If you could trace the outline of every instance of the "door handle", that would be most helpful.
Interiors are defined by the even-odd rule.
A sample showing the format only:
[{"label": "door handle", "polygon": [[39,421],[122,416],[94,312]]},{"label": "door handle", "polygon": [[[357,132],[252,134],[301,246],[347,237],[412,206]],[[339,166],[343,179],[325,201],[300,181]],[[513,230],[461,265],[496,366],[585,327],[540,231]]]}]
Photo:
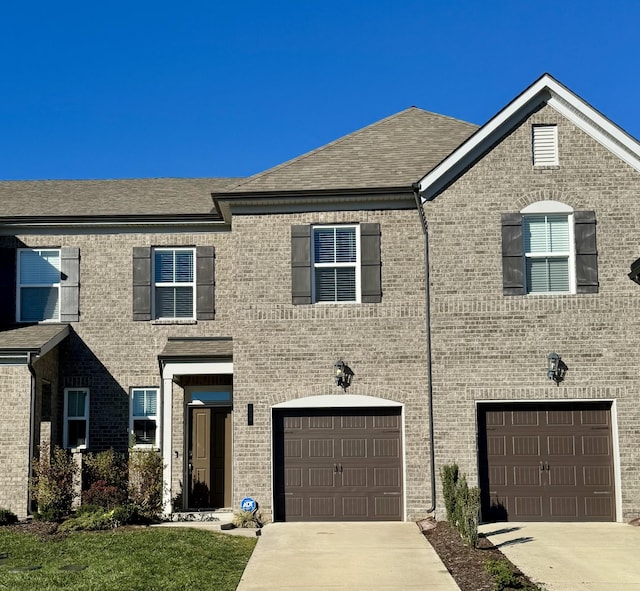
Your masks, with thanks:
[{"label": "door handle", "polygon": [[337,465],[339,466],[339,472],[342,473],[343,471],[342,465],[341,464]]},{"label": "door handle", "polygon": [[539,468],[540,472],[543,472],[544,470],[544,465],[543,461],[540,461],[539,464],[540,467]]}]

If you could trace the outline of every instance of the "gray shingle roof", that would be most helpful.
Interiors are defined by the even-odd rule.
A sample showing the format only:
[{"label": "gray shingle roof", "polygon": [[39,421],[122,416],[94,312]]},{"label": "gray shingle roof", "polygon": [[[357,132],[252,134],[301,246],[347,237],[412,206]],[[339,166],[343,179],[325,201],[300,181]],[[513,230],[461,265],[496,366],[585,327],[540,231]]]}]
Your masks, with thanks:
[{"label": "gray shingle roof", "polygon": [[244,180],[228,191],[228,193],[317,189],[335,189],[409,186],[421,178],[478,129],[476,125],[412,107],[294,159]]},{"label": "gray shingle roof", "polygon": [[0,217],[12,217],[86,215],[92,216],[113,215],[194,214],[212,212],[213,206],[210,193],[223,190],[238,183],[240,178],[207,178],[193,179],[159,178],[152,179],[98,180],[0,181]]},{"label": "gray shingle roof", "polygon": [[233,354],[233,343],[230,337],[192,337],[190,338],[170,337],[167,342],[163,351],[159,354],[159,358],[163,359],[174,358],[189,358],[193,357],[202,358],[215,358],[226,357],[231,358]]},{"label": "gray shingle roof", "polygon": [[69,326],[65,324],[40,324],[36,325],[31,325],[0,331],[0,352],[5,351],[32,351],[37,353],[45,349],[50,342],[58,340],[65,337],[69,331]]}]

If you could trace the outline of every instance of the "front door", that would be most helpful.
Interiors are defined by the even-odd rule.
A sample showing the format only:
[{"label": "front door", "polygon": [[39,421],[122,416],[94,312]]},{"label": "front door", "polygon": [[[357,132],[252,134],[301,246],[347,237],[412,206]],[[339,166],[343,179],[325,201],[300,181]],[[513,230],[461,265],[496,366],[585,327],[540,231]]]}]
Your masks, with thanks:
[{"label": "front door", "polygon": [[227,420],[230,415],[230,409],[201,406],[190,408],[189,424],[190,433],[188,454],[189,458],[189,493],[187,503],[189,508],[197,509],[206,508],[219,508],[225,506],[226,479],[225,474],[226,444],[226,430]]}]

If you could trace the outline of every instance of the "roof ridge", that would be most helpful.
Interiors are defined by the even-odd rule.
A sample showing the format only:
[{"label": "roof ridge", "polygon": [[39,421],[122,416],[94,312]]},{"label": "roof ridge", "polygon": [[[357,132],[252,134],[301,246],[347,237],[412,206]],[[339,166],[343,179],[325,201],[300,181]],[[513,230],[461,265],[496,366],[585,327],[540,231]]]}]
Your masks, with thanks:
[{"label": "roof ridge", "polygon": [[449,119],[470,125],[474,125],[467,122],[428,111],[415,106],[411,106],[407,108],[376,121],[349,133],[319,147],[309,151],[259,173],[245,178],[237,185],[235,185],[223,192],[234,192],[247,184],[266,177],[287,167],[291,166],[328,149],[340,144],[358,134],[376,127],[412,111],[416,111],[427,114]]}]

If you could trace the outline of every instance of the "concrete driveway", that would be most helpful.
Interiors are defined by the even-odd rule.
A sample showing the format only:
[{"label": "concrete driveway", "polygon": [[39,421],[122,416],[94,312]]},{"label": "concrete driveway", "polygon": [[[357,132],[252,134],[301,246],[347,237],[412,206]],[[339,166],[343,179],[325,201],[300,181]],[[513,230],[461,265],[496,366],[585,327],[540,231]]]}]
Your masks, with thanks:
[{"label": "concrete driveway", "polygon": [[325,590],[378,591],[420,590],[425,591],[459,591],[458,587],[415,523],[386,522],[382,523],[276,523],[265,526],[236,591],[280,590],[313,591]]},{"label": "concrete driveway", "polygon": [[536,582],[544,584],[547,591],[640,591],[640,528],[620,523],[501,523],[481,525],[480,529],[515,565]]}]

